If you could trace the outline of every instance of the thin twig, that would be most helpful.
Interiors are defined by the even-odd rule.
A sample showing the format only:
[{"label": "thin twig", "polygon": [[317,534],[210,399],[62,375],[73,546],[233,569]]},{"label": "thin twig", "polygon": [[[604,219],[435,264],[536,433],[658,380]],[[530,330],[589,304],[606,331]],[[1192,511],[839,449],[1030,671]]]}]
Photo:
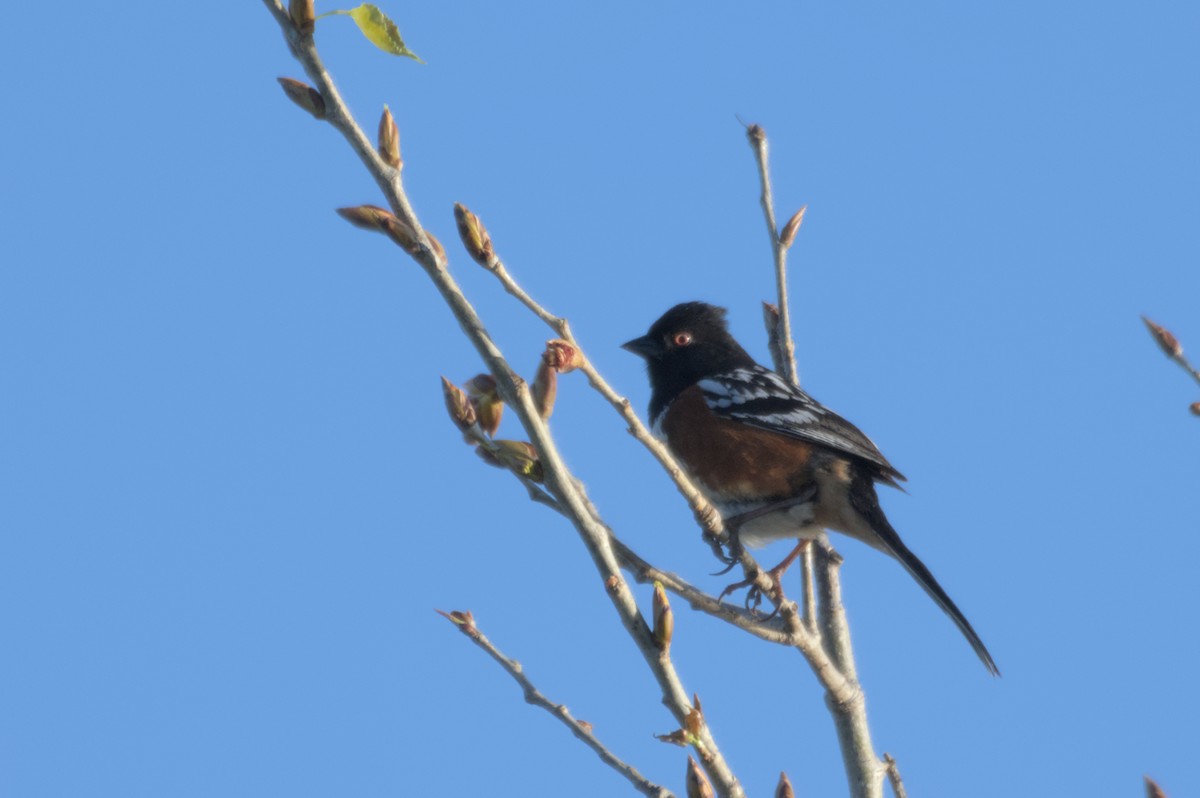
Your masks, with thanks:
[{"label": "thin twig", "polygon": [[781,240],[776,220],[768,166],[768,142],[764,131],[759,125],[749,125],[747,129],[747,136],[756,157],[761,187],[760,199],[769,233],[775,267],[779,320],[778,344],[781,357],[779,365],[780,371],[786,379],[795,384],[799,383],[795,359],[795,347],[791,332],[789,305],[787,295],[787,278],[786,265],[788,248]]},{"label": "thin twig", "polygon": [[819,630],[817,618],[817,608],[814,579],[814,546],[810,544],[803,551],[800,564],[803,590],[803,613],[810,632],[815,635],[819,635]]},{"label": "thin twig", "polygon": [[887,776],[893,791],[895,798],[907,798],[907,794],[895,759],[890,754],[885,752],[883,755],[883,760],[885,764]]},{"label": "thin twig", "polygon": [[[671,662],[662,660],[649,627],[639,609],[614,554],[607,533],[588,510],[575,486],[575,479],[560,457],[555,443],[533,403],[529,386],[517,376],[493,341],[481,319],[447,270],[444,256],[432,247],[430,239],[412,208],[401,183],[399,170],[383,161],[349,111],[320,60],[312,36],[299,32],[278,0],[262,0],[277,21],[291,51],[304,68],[325,102],[325,119],[344,136],[381,189],[398,220],[412,229],[417,244],[409,252],[429,277],[496,382],[500,397],[514,410],[540,457],[547,489],[571,521],[594,562],[605,590],[621,621],[659,685],[665,705],[682,725],[692,711],[690,698]],[[710,779],[723,798],[742,798],[744,791],[722,755],[706,722],[696,732],[697,749]]]},{"label": "thin twig", "polygon": [[573,735],[594,751],[600,759],[628,780],[642,794],[656,798],[674,798],[674,794],[669,790],[648,780],[633,767],[616,756],[595,736],[590,725],[575,719],[565,705],[552,702],[542,694],[525,674],[521,663],[504,655],[479,629],[470,613],[447,613],[438,611],[452,622],[468,638],[492,657],[522,688],[526,702],[545,710],[569,728]]}]

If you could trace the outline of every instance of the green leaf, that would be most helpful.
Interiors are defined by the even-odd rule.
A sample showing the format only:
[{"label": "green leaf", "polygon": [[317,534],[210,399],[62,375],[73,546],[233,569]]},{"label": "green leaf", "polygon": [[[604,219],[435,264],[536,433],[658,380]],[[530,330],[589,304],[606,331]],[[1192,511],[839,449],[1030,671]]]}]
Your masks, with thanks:
[{"label": "green leaf", "polygon": [[334,10],[321,15],[322,17],[335,14],[351,16],[367,39],[384,51],[395,55],[409,57],[420,63],[425,62],[406,46],[395,23],[374,4],[366,3],[349,10]]}]

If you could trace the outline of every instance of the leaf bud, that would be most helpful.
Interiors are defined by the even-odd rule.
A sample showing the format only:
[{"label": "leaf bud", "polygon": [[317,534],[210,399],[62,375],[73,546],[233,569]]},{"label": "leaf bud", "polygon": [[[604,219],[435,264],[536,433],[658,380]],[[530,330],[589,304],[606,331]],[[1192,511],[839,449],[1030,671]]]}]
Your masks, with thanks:
[{"label": "leaf bud", "polygon": [[477,216],[459,202],[454,205],[454,214],[458,231],[464,246],[471,258],[484,267],[491,268],[494,255],[494,248],[488,232]]},{"label": "leaf bud", "polygon": [[445,404],[452,420],[459,429],[463,431],[471,429],[477,421],[476,409],[465,392],[446,378],[441,377]]},{"label": "leaf bud", "polygon": [[378,127],[378,152],[384,162],[397,169],[402,168],[403,164],[400,154],[399,134],[397,125],[389,108],[385,105]]},{"label": "leaf bud", "polygon": [[312,34],[315,26],[315,13],[313,0],[289,0],[289,15],[294,25],[301,34],[307,36]]},{"label": "leaf bud", "polygon": [[653,635],[655,642],[659,649],[665,652],[669,650],[670,645],[673,635],[673,612],[669,604],[666,592],[660,581],[655,581],[653,597]]},{"label": "leaf bud", "polygon": [[687,798],[714,798],[714,791],[696,761],[689,755],[688,760],[688,769],[686,777],[686,792]]},{"label": "leaf bud", "polygon": [[1142,316],[1143,321],[1164,353],[1173,358],[1180,358],[1183,354],[1183,349],[1181,345],[1174,335],[1168,330],[1157,324],[1146,317]]},{"label": "leaf bud", "polygon": [[325,103],[321,94],[309,85],[295,79],[282,77],[277,79],[287,96],[297,105],[311,114],[317,119],[324,119],[326,115]]},{"label": "leaf bud", "polygon": [[547,341],[543,357],[551,368],[560,373],[565,374],[575,370],[583,364],[583,357],[576,347],[561,338]]}]

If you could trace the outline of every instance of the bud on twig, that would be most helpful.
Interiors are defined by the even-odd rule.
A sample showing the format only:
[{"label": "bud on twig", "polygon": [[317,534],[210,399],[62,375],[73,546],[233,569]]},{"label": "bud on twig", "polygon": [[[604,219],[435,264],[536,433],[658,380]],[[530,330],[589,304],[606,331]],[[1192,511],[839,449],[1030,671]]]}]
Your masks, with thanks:
[{"label": "bud on twig", "polygon": [[376,205],[362,205],[335,209],[338,215],[360,228],[380,232],[386,232],[388,220],[395,220],[394,215],[389,211]]},{"label": "bud on twig", "polygon": [[1143,321],[1160,347],[1166,355],[1174,359],[1182,357],[1183,353],[1183,349],[1181,345],[1171,332],[1142,315]]},{"label": "bud on twig", "polygon": [[504,405],[499,396],[495,379],[489,374],[478,374],[463,385],[477,412],[479,425],[488,436],[493,436],[498,429],[501,419]]},{"label": "bud on twig", "polygon": [[1190,405],[1190,411],[1195,415],[1200,416],[1200,402],[1195,402]]},{"label": "bud on twig", "polygon": [[469,611],[452,611],[448,613],[441,610],[434,611],[451,621],[454,624],[465,634],[472,637],[476,637],[478,632],[475,626],[472,613]]},{"label": "bud on twig", "polygon": [[795,798],[795,794],[792,786],[785,772],[781,772],[779,781],[775,793],[775,798]]},{"label": "bud on twig", "polygon": [[666,592],[661,582],[656,580],[654,584],[653,603],[653,636],[658,648],[664,652],[668,652],[673,635],[673,612],[669,604]]},{"label": "bud on twig", "polygon": [[542,420],[548,420],[552,414],[556,397],[557,373],[548,363],[544,355],[540,360],[532,390],[532,398]]},{"label": "bud on twig", "polygon": [[459,234],[464,246],[471,258],[484,267],[492,268],[492,260],[494,256],[494,248],[487,230],[477,216],[459,202],[454,205],[454,214]]},{"label": "bud on twig", "polygon": [[544,478],[543,470],[535,448],[529,442],[508,440],[497,440],[493,442],[496,448],[491,454],[505,467],[535,482],[542,482]]},{"label": "bud on twig", "polygon": [[442,382],[445,404],[452,420],[460,430],[466,431],[472,428],[477,420],[476,410],[466,393],[443,376]]},{"label": "bud on twig", "polygon": [[287,96],[297,105],[311,114],[317,119],[324,119],[326,115],[325,103],[320,93],[309,85],[295,79],[282,77],[277,79]]},{"label": "bud on twig", "polygon": [[478,421],[481,428],[489,437],[494,436],[498,430],[503,413],[504,404],[498,395],[493,395],[481,398],[475,403]]},{"label": "bud on twig", "polygon": [[678,729],[667,734],[655,734],[654,737],[662,742],[680,746],[681,747],[687,747],[691,742],[688,733],[683,729]]},{"label": "bud on twig", "polygon": [[756,147],[765,142],[766,138],[765,132],[762,127],[757,124],[750,124],[746,130],[749,141]]},{"label": "bud on twig", "polygon": [[785,225],[780,235],[780,243],[784,249],[790,248],[803,221],[808,206],[802,206],[789,220]]},{"label": "bud on twig", "polygon": [[687,798],[714,798],[714,792],[707,779],[694,759],[689,755],[688,760],[688,769],[686,777],[686,790]]},{"label": "bud on twig", "polygon": [[702,729],[704,722],[701,704],[697,694],[693,693],[693,706],[688,712],[685,718],[684,729],[691,735],[698,738]]},{"label": "bud on twig", "polygon": [[403,163],[400,155],[399,134],[397,126],[389,108],[385,105],[379,124],[378,133],[378,152],[384,162],[397,169],[402,168]]},{"label": "bud on twig", "polygon": [[562,374],[570,373],[582,365],[583,357],[576,347],[561,338],[547,341],[543,357],[551,368]]},{"label": "bud on twig", "polygon": [[315,26],[315,14],[313,0],[289,0],[289,15],[298,31],[303,35],[311,35]]},{"label": "bud on twig", "polygon": [[1147,798],[1166,798],[1166,794],[1164,792],[1154,780],[1147,776],[1144,776]]},{"label": "bud on twig", "polygon": [[416,255],[418,248],[415,233],[411,227],[397,218],[389,210],[373,205],[363,205],[336,209],[338,214],[356,226],[365,229],[384,233],[394,242],[411,255]]}]

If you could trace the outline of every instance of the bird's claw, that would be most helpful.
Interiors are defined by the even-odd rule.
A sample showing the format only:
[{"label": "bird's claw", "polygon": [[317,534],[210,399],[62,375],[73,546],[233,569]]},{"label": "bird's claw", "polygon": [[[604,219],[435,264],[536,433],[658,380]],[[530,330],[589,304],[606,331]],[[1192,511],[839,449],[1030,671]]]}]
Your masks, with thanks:
[{"label": "bird's claw", "polygon": [[[762,603],[765,591],[752,579],[747,579],[731,584],[724,588],[718,598],[719,603],[728,595],[742,588],[748,588],[744,601],[744,607],[748,612],[759,614],[759,608]],[[764,620],[769,620],[778,614],[783,601],[783,596],[776,583],[775,590],[779,593],[778,597],[768,596],[774,605],[774,609],[765,616]]]},{"label": "bird's claw", "polygon": [[740,561],[743,550],[736,527],[732,527],[727,524],[727,536],[728,553],[725,552],[720,541],[715,538],[709,541],[715,556],[727,566],[711,575],[718,576],[729,573]]}]

